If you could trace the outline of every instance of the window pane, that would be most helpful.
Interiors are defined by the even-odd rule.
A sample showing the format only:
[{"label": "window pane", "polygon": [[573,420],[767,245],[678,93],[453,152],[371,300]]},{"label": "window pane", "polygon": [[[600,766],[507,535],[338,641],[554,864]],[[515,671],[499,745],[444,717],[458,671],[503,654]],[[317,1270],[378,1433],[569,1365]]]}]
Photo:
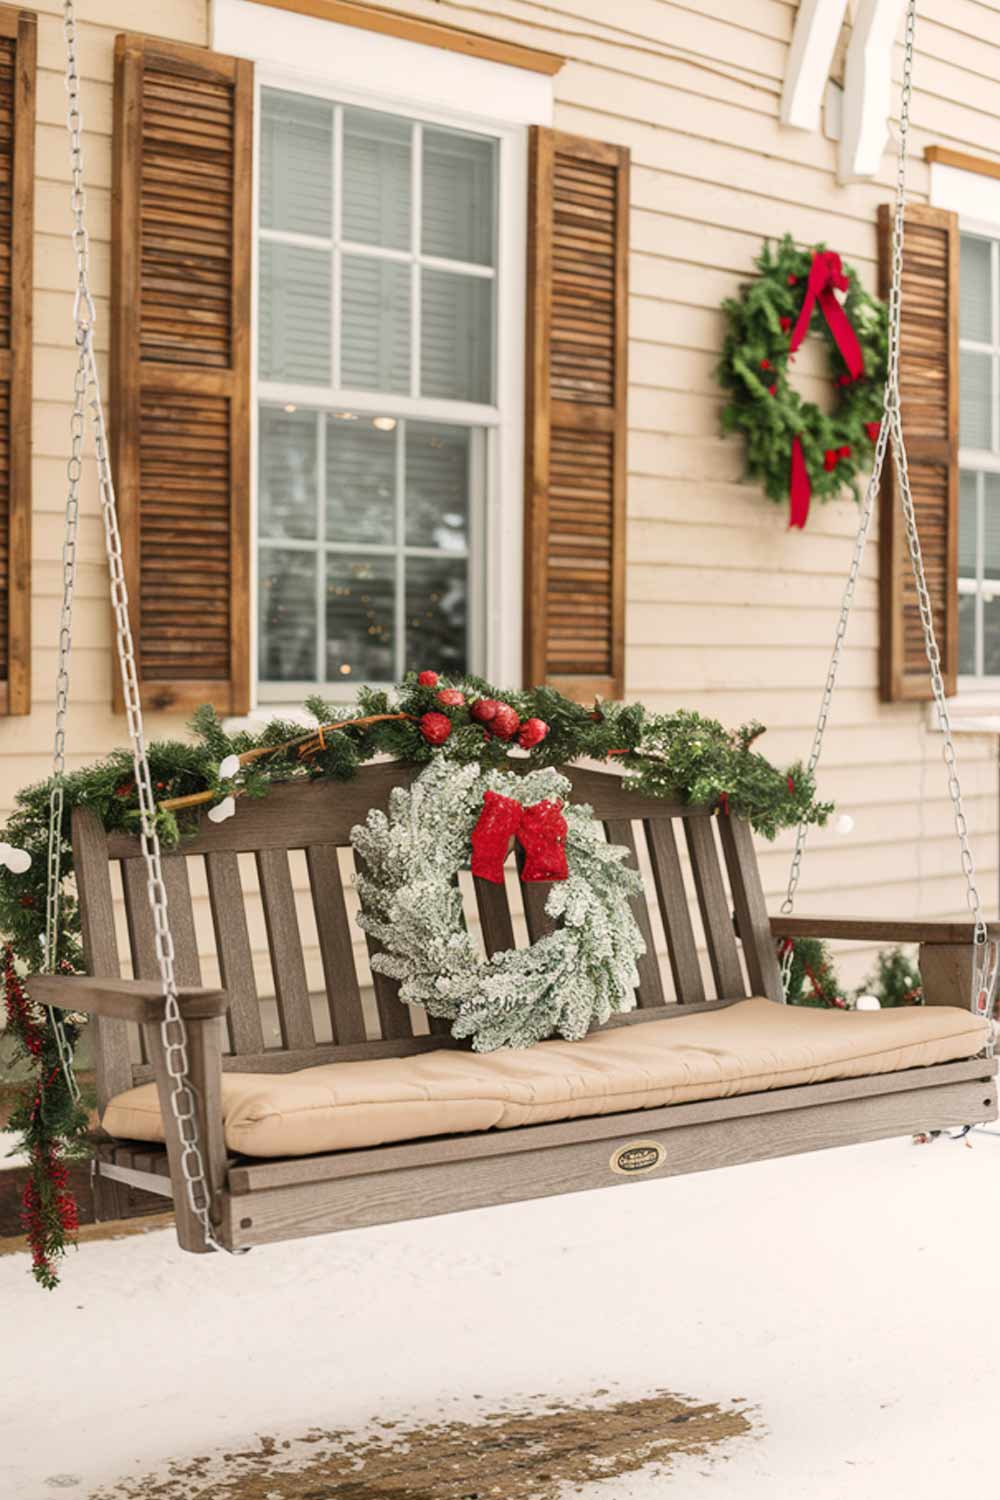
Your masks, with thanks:
[{"label": "window pane", "polygon": [[426,270],[422,272],[421,395],[489,404],[492,400],[493,333],[492,326],[492,303],[493,283],[491,279]]},{"label": "window pane", "polygon": [[327,419],[327,440],[326,455],[327,539],[336,542],[371,542],[390,544],[395,541],[396,433],[376,428],[369,417],[349,422],[333,416]]},{"label": "window pane", "polygon": [[390,682],[394,680],[395,560],[391,557],[374,557],[329,553],[327,557],[326,621],[327,633],[326,677],[328,681]]},{"label": "window pane", "polygon": [[983,675],[990,677],[1000,676],[1000,599],[983,599]]},{"label": "window pane", "polygon": [[259,315],[259,371],[262,379],[302,384],[329,385],[331,379],[330,354],[330,256],[328,252],[265,242],[260,245]]},{"label": "window pane", "polygon": [[495,237],[495,176],[496,142],[455,131],[426,128],[423,133],[422,254],[474,263],[493,264]]},{"label": "window pane", "polygon": [[342,324],[341,383],[346,388],[408,393],[410,388],[410,265],[345,254],[342,273]]},{"label": "window pane", "polygon": [[409,122],[390,115],[364,110],[345,108],[343,118],[343,171],[344,175],[343,234],[346,239],[392,248],[409,249],[411,241],[411,127]]},{"label": "window pane", "polygon": [[262,407],[259,416],[259,527],[262,537],[276,539],[284,538],[308,539],[316,536],[316,414],[308,411],[289,413],[280,408]]},{"label": "window pane", "polygon": [[988,343],[992,340],[991,293],[991,246],[988,240],[962,234],[960,266],[960,338]]},{"label": "window pane", "polygon": [[291,551],[264,546],[260,550],[259,634],[260,678],[269,681],[315,681],[317,667],[316,573],[317,559],[313,551]]},{"label": "window pane", "polygon": [[406,542],[412,546],[432,547],[451,552],[463,552],[468,545],[470,431],[466,428],[409,421],[406,425],[405,474]]},{"label": "window pane", "polygon": [[959,576],[975,578],[977,574],[977,475],[970,471],[961,471],[960,476],[959,540]]},{"label": "window pane", "polygon": [[260,217],[262,227],[328,237],[332,234],[332,212],[333,108],[328,102],[303,95],[268,89],[262,90],[261,139]]},{"label": "window pane", "polygon": [[406,669],[412,668],[432,660],[439,671],[458,674],[467,670],[467,563],[456,559],[406,557]]},{"label": "window pane", "polygon": [[960,357],[960,441],[964,447],[990,449],[992,444],[991,381],[992,356],[962,350]]},{"label": "window pane", "polygon": [[964,675],[975,675],[975,624],[976,596],[972,594],[960,594],[958,600],[959,636],[959,674]]},{"label": "window pane", "polygon": [[983,499],[983,573],[985,578],[1000,579],[1000,475],[987,473],[983,477],[984,494]]}]

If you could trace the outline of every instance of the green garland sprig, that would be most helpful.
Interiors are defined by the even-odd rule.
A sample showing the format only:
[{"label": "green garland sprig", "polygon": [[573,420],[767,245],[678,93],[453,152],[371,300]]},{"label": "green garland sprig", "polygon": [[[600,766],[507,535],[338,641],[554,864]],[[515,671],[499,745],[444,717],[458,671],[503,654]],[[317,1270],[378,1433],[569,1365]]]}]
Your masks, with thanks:
[{"label": "green garland sprig", "polygon": [[888,356],[887,307],[865,291],[853,267],[842,265],[849,286],[843,307],[858,337],[864,360],[864,375],[852,382],[818,305],[814,308],[809,328],[820,330],[826,339],[837,400],[831,413],[802,398],[790,379],[789,338],[802,305],[813,256],[826,246],[800,247],[787,235],[777,242],[766,241],[754,263],[759,275],[740,289],[740,296],[722,302],[727,328],[716,376],[729,397],[721,416],[723,432],[741,432],[746,440],[747,475],[760,481],[768,497],[779,503],[789,498],[792,441],[799,436],[813,497],[825,500],[838,496],[847,486],[859,500],[858,474],[870,465],[883,408],[883,392]]},{"label": "green garland sprig", "polygon": [[[516,738],[503,738],[478,716],[482,699],[504,705],[526,731],[530,721],[542,721],[523,736],[529,747],[518,752],[528,767],[559,767],[577,759],[612,760],[627,771],[625,786],[638,793],[711,806],[743,818],[767,839],[797,823],[824,824],[833,807],[816,799],[814,781],[799,763],[779,770],[753,748],[764,727],[754,722],[730,733],[717,721],[692,712],[651,713],[640,704],[599,703],[591,710],[548,687],[503,692],[479,677],[429,681],[432,673],[410,674],[397,690],[359,692],[357,703],[344,709],[315,696],[305,705],[321,726],[352,717],[393,717],[325,732],[303,756],[301,725],[275,718],[258,731],[228,732],[211,706],[201,708],[191,722],[192,739],[153,742],[148,748],[152,784],[158,803],[208,792],[210,805],[238,791],[243,796],[264,797],[273,785],[300,780],[348,780],[377,756],[389,756],[407,765],[427,765],[438,746],[455,765],[477,764],[484,770],[510,768]],[[39,971],[45,926],[50,781],[20,791],[1,838],[32,856],[25,873],[0,872],[0,930],[12,949],[7,978],[7,1004],[26,1020],[15,1035],[34,1075],[10,1125],[33,1166],[24,1206],[37,1230],[36,1275],[44,1286],[56,1285],[55,1263],[72,1238],[75,1215],[63,1164],[81,1149],[87,1122],[55,1071],[54,1041],[43,1011],[32,1005],[21,976]],[[70,772],[65,779],[61,834],[63,886],[58,961],[73,970],[82,967],[79,910],[72,883],[71,818],[75,808],[89,807],[109,831],[138,832],[139,813],[131,752],[119,749],[93,765]],[[201,808],[160,809],[156,819],[164,847],[176,847],[197,825]],[[271,752],[247,761],[235,780],[219,775],[222,761],[266,748]],[[75,1042],[84,1018],[69,1018],[69,1040]]]}]

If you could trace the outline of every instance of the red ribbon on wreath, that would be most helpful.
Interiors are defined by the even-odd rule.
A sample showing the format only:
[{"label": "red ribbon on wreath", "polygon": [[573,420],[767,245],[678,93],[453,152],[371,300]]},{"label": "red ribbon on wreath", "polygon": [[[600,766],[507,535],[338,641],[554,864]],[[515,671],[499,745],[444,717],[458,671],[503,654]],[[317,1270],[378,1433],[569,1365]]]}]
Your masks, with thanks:
[{"label": "red ribbon on wreath", "polygon": [[520,878],[526,882],[564,881],[569,877],[565,846],[568,829],[560,800],[543,800],[527,807],[513,799],[488,790],[484,795],[483,810],[471,835],[472,849],[471,869],[474,875],[500,885],[504,879],[503,866],[511,838],[515,837],[524,849],[525,859]]},{"label": "red ribbon on wreath", "polygon": [[[807,334],[814,309],[817,303],[827,323],[836,346],[844,360],[850,381],[858,380],[864,373],[864,361],[860,343],[847,315],[834,292],[847,290],[850,282],[843,271],[841,257],[835,251],[816,251],[810,267],[804,300],[790,337],[789,354],[794,354],[802,344]],[[800,438],[797,434],[792,441],[790,472],[790,527],[804,528],[808,515],[811,497],[811,485]]]}]

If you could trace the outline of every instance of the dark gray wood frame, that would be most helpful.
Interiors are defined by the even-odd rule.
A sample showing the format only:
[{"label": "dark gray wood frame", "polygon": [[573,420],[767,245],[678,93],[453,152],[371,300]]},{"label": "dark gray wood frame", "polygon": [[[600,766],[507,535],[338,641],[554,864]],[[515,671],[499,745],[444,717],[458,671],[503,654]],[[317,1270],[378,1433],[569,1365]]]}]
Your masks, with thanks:
[{"label": "dark gray wood frame", "polygon": [[[981,1058],[890,1074],[566,1122],[278,1161],[232,1159],[225,1148],[220,1093],[222,1071],[288,1071],[313,1064],[410,1053],[457,1045],[448,1034],[417,1035],[391,980],[375,975],[380,1037],[367,1035],[336,851],[349,843],[350,828],[415,773],[394,765],[369,766],[346,786],[322,780],[278,787],[263,801],[241,800],[236,817],[219,825],[203,819],[197,835],[163,860],[201,1134],[218,1239],[232,1248],[635,1181],[617,1169],[619,1150],[637,1140],[656,1145],[643,1176],[664,1176],[997,1118],[996,1059]],[[749,827],[735,818],[714,818],[713,810],[644,798],[624,790],[619,776],[573,768],[574,796],[591,804],[614,841],[646,846],[677,1004],[667,1003],[647,902],[634,906],[650,951],[640,970],[639,1010],[611,1024],[627,1024],[731,1004],[751,993],[781,1001],[774,937],[798,933],[920,942],[930,1003],[967,1004],[967,956],[972,924],[832,922],[768,918]],[[98,1105],[135,1084],[156,1079],[168,1129],[165,1149],[98,1139],[99,1217],[116,1214],[122,1184],[174,1197],[179,1242],[194,1253],[206,1247],[178,1183],[180,1143],[171,1120],[159,1028],[162,1011],[143,865],[137,839],[106,834],[91,811],[77,809],[72,828],[88,977],[32,979],[36,999],[95,1015]],[[282,1046],[265,1050],[238,860],[254,854],[276,987]],[[316,1042],[288,854],[304,849],[326,982],[333,1042]],[[191,859],[204,859],[224,989],[203,988],[188,873]],[[474,882],[485,945],[491,953],[513,942],[513,921],[504,887]],[[682,828],[708,949],[714,995],[705,992],[675,834]],[[121,980],[111,868],[120,863],[134,980]],[[533,941],[546,930],[545,886],[522,887],[528,932]],[[139,1025],[143,1060],[133,1060],[129,1025]]]}]

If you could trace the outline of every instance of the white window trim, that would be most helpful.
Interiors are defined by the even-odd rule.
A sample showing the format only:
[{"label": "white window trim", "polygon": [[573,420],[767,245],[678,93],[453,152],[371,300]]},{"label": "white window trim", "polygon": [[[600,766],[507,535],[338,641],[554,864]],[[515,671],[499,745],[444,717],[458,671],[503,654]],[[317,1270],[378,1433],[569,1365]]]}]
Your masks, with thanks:
[{"label": "white window trim", "polygon": [[[959,232],[983,235],[1000,242],[1000,180],[938,163],[930,163],[930,205],[959,214]],[[957,680],[957,691],[949,701],[953,729],[960,732],[977,733],[997,733],[1000,728],[1000,677],[983,677],[960,675]],[[1000,469],[1000,456],[959,449],[959,468]],[[937,728],[937,717],[933,704],[927,704],[928,723]],[[994,308],[994,318],[1000,316],[1000,309]],[[999,419],[994,411],[994,423]]]},{"label": "white window trim", "polygon": [[[495,407],[419,401],[419,415],[479,424],[493,430],[487,453],[487,512],[483,522],[484,597],[479,606],[479,668],[490,679],[518,687],[522,674],[524,438],[527,205],[527,124],[551,124],[553,112],[552,79],[507,65],[463,57],[439,49],[271,9],[245,0],[212,0],[212,47],[255,60],[254,234],[252,275],[251,520],[253,543],[250,624],[254,668],[251,719],[295,716],[287,702],[257,684],[257,412],[260,396],[257,374],[257,293],[260,89],[268,86],[301,91],[362,107],[398,111],[418,120],[487,133],[498,141],[498,213]],[[386,397],[351,393],[352,408],[383,411]],[[314,691],[344,701],[337,684],[298,684],[298,698]],[[311,386],[300,390],[302,406],[324,402],[326,392]],[[393,408],[405,417],[408,397],[393,398]],[[470,612],[470,641],[475,644],[474,607]],[[481,114],[483,99],[489,100],[489,115]]]}]

